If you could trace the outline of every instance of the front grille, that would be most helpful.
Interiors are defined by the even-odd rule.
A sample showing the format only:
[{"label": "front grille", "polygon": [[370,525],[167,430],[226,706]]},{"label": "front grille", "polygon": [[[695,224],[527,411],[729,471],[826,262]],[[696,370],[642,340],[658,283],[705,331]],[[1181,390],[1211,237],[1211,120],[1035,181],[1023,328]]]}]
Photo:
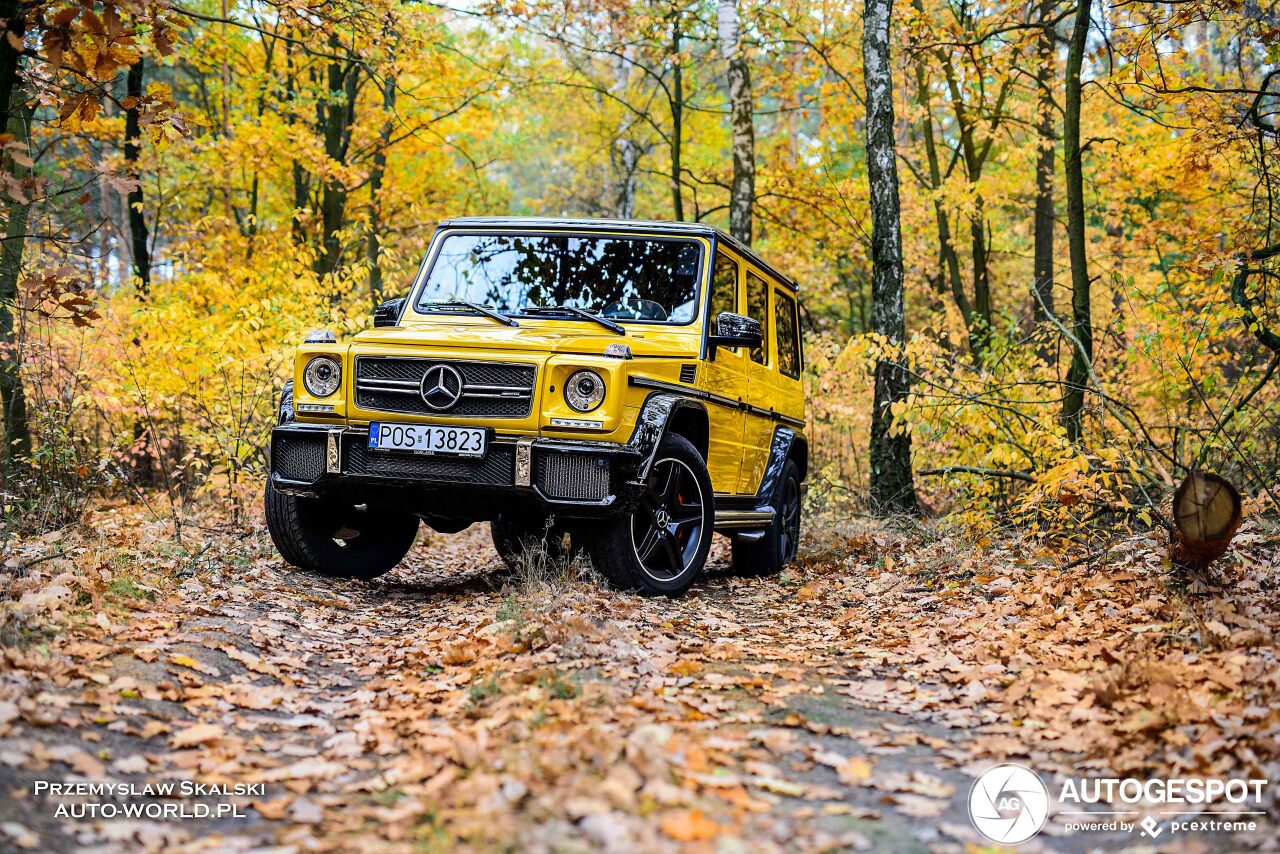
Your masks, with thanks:
[{"label": "front grille", "polygon": [[[537,371],[535,365],[476,361],[456,361],[391,357],[357,357],[355,361],[355,402],[361,408],[380,411],[465,417],[522,418],[530,415]],[[460,399],[450,409],[437,409],[427,405],[421,394],[421,383],[426,370],[436,364],[446,364],[458,370],[463,382]]]},{"label": "front grille", "polygon": [[607,458],[585,454],[547,452],[538,454],[536,464],[536,481],[539,488],[550,498],[589,501],[601,501],[609,496],[610,470]]},{"label": "front grille", "polygon": [[391,451],[372,451],[367,448],[367,439],[363,436],[352,436],[344,441],[342,467],[346,474],[381,476],[413,480],[486,485],[511,485],[514,481],[514,449],[512,445],[491,444],[482,459],[404,454]]},{"label": "front grille", "polygon": [[272,470],[282,477],[290,480],[312,482],[320,477],[324,470],[324,450],[325,436],[280,435],[272,444]]}]

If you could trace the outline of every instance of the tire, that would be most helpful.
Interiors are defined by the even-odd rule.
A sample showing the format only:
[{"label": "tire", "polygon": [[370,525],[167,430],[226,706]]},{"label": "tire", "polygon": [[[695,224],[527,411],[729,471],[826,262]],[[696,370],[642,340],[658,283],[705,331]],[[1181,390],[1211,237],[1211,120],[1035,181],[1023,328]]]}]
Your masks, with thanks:
[{"label": "tire", "polygon": [[414,543],[419,523],[415,516],[385,507],[356,506],[333,499],[303,498],[279,492],[269,480],[264,494],[267,526],[274,544],[285,561],[298,568],[337,578],[371,579],[390,571],[403,559]]},{"label": "tire", "polygon": [[492,541],[496,551],[510,569],[515,569],[531,549],[541,549],[549,560],[557,563],[571,560],[574,554],[573,545],[566,546],[565,540],[568,530],[562,525],[554,523],[548,528],[546,516],[524,512],[501,512],[490,523]]},{"label": "tire", "polygon": [[775,516],[762,539],[751,543],[736,536],[732,542],[732,567],[738,575],[760,576],[775,575],[794,560],[797,552],[801,524],[802,508],[799,470],[793,460],[787,460],[784,464],[772,504]]},{"label": "tire", "polygon": [[673,597],[682,595],[696,579],[703,569],[710,546],[714,521],[714,496],[704,460],[691,443],[681,435],[667,435],[660,444],[640,503],[632,513],[609,520],[587,543],[593,565],[615,587],[649,596],[664,595]]}]

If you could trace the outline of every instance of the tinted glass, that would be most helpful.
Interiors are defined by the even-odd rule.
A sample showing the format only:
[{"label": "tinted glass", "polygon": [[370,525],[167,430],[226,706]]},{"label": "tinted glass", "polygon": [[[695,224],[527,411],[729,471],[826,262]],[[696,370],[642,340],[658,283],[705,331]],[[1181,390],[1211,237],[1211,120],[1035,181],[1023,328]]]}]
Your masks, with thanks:
[{"label": "tinted glass", "polygon": [[457,234],[446,236],[418,299],[419,307],[431,311],[430,303],[464,300],[485,305],[502,312],[518,314],[534,306],[571,306],[620,321],[689,323],[695,318],[701,248],[697,242],[679,239],[502,234]]},{"label": "tinted glass", "polygon": [[800,359],[797,308],[795,300],[779,291],[774,291],[776,340],[779,370],[786,375],[797,379],[800,374]]},{"label": "tinted glass", "polygon": [[713,319],[723,312],[737,313],[738,265],[734,260],[726,255],[718,253],[716,259],[713,271],[711,312],[709,316]]},{"label": "tinted glass", "polygon": [[768,295],[768,284],[762,279],[749,271],[747,278],[747,315],[759,321],[762,328],[764,345],[752,349],[750,354],[751,360],[762,365],[768,363],[766,346],[769,340]]}]

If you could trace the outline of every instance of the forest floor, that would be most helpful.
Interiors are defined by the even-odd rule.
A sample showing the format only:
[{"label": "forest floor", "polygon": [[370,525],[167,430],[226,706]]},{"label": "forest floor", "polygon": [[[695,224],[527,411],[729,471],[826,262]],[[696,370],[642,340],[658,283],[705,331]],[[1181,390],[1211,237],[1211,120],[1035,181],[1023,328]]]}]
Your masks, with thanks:
[{"label": "forest floor", "polygon": [[[65,530],[19,543],[3,558],[0,637],[0,849],[71,850],[445,850],[842,850],[961,851],[984,844],[967,817],[972,778],[996,761],[1020,761],[1055,787],[1067,775],[1244,777],[1280,780],[1280,569],[1275,528],[1250,520],[1213,579],[1172,579],[1159,543],[1136,534],[1094,551],[1045,551],[1028,542],[976,543],[936,525],[904,528],[828,513],[813,523],[798,565],[771,580],[734,577],[718,540],[710,571],[683,600],[649,600],[603,589],[578,569],[536,568],[505,579],[482,524],[453,536],[425,535],[404,565],[374,583],[333,582],[294,571],[280,562],[258,522],[241,528],[188,526],[180,547],[164,524],[131,507],[102,505]],[[1277,849],[1275,786],[1255,830],[1231,836],[1133,832],[1068,834],[1060,803],[1026,851]],[[248,793],[56,795],[46,785],[81,780],[252,786]],[[234,808],[232,816],[183,819],[104,817],[104,806],[153,803]]]}]

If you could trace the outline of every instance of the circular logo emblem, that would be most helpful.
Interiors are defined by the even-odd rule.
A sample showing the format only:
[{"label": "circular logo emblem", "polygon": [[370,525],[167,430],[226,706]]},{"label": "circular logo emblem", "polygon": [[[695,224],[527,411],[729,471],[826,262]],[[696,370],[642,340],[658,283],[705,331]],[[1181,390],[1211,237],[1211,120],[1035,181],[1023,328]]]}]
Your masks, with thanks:
[{"label": "circular logo emblem", "polygon": [[664,529],[668,527],[670,523],[670,517],[668,513],[665,509],[660,507],[655,511],[654,516],[655,521],[658,527]]},{"label": "circular logo emblem", "polygon": [[432,409],[439,411],[451,409],[461,397],[463,389],[463,381],[460,372],[449,364],[437,364],[429,367],[424,373],[420,388],[420,394],[425,404]]},{"label": "circular logo emblem", "polygon": [[1044,826],[1049,812],[1049,797],[1047,787],[1036,773],[1021,765],[1006,763],[992,767],[979,776],[971,788],[968,805],[971,821],[976,829],[991,841],[1002,844],[1018,844],[1035,836]]}]

